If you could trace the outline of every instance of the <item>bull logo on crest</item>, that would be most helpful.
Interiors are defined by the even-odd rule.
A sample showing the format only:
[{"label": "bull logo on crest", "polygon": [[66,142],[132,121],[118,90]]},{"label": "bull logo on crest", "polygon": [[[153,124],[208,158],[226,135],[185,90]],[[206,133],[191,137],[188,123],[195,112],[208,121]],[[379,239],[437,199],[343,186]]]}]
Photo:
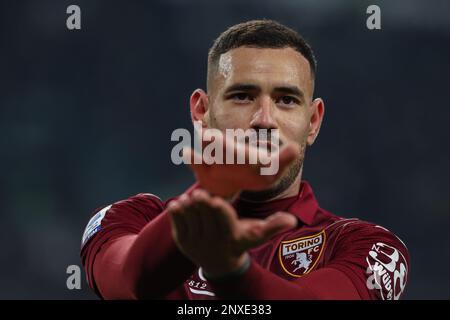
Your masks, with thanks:
[{"label": "bull logo on crest", "polygon": [[282,241],[279,248],[279,257],[280,263],[284,271],[290,275],[296,277],[300,277],[310,272],[315,266],[321,256],[324,247],[326,236],[324,231],[313,235],[290,240]]}]

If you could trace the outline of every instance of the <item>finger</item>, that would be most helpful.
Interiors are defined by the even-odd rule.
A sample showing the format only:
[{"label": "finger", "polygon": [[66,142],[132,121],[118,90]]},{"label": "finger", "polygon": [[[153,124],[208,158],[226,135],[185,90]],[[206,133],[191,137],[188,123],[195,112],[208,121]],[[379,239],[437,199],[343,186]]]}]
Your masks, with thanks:
[{"label": "finger", "polygon": [[203,224],[212,238],[223,237],[226,233],[228,229],[227,227],[223,225],[222,218],[217,216],[223,215],[221,207],[221,203],[217,202],[213,202],[213,198],[205,191],[200,189],[198,189],[193,192],[192,197],[197,205],[202,214],[202,218]]},{"label": "finger", "polygon": [[193,203],[197,209],[201,212],[210,213],[212,210],[210,203],[211,199],[210,195],[204,190],[202,189],[197,189],[192,192],[192,196],[191,196]]},{"label": "finger", "polygon": [[177,202],[179,206],[180,206],[183,211],[190,205],[191,201],[191,199],[189,195],[185,193],[184,193],[178,197]]},{"label": "finger", "polygon": [[202,156],[189,147],[185,147],[184,149],[183,147],[183,163],[187,164],[189,167],[193,172],[195,176],[197,181],[207,181],[208,177],[208,170],[209,166],[205,163],[202,160]]},{"label": "finger", "polygon": [[[196,140],[202,145],[202,150],[203,150],[210,144],[214,142],[221,143],[220,145],[223,146],[223,139],[224,141],[223,133],[219,130],[208,128],[204,128],[200,130],[198,129],[202,128],[201,123],[198,127],[194,125],[195,137],[200,140]],[[212,130],[214,130],[214,134],[213,132]]]},{"label": "finger", "polygon": [[189,146],[185,146],[184,148],[183,146],[182,153],[183,163],[188,165],[193,166],[199,165],[203,163],[202,159],[202,155],[200,154],[190,147]]},{"label": "finger", "polygon": [[209,198],[210,200],[210,195],[205,190],[201,189],[195,189],[192,193],[191,198],[196,204],[203,207],[204,205],[206,208],[206,203],[207,205]]},{"label": "finger", "polygon": [[279,233],[296,227],[298,222],[296,217],[290,213],[282,212],[278,212],[273,214],[264,220],[264,224],[262,226],[262,241],[265,241],[271,238],[275,235]]},{"label": "finger", "polygon": [[238,219],[237,214],[234,208],[226,201],[219,197],[213,197],[210,201],[210,205],[214,212],[213,216],[218,230],[222,233],[221,234],[227,237],[233,235],[236,230],[236,226]]},{"label": "finger", "polygon": [[[273,175],[266,176],[269,181],[275,181],[284,175],[289,166],[293,161],[299,157],[300,153],[299,147],[296,144],[290,143],[282,147],[278,155],[273,155],[271,161],[278,161],[278,168],[277,172]],[[278,159],[275,158],[278,157]]]},{"label": "finger", "polygon": [[178,199],[178,203],[182,208],[182,214],[185,221],[189,230],[188,235],[189,239],[199,236],[201,231],[201,226],[195,209],[192,204],[192,198],[186,194],[182,194]]},{"label": "finger", "polygon": [[195,217],[197,221],[198,225],[198,236],[204,236],[211,233],[211,228],[213,227],[211,219],[209,216],[211,215],[211,210],[206,204],[209,196],[205,190],[197,189],[192,192],[191,199],[192,200],[191,207],[193,211],[192,213]]},{"label": "finger", "polygon": [[260,151],[257,145],[249,143],[245,140],[239,140],[235,137],[227,139],[225,136],[224,142],[225,146],[224,155],[229,154],[228,158],[232,159],[234,164],[248,164],[255,165],[249,168],[257,172],[259,167],[259,153]]},{"label": "finger", "polygon": [[188,226],[186,222],[182,213],[182,208],[176,200],[175,200],[173,201],[172,201],[168,204],[167,211],[170,217],[172,222],[172,226],[175,230],[176,234],[177,239],[183,239],[187,238],[189,230]]},{"label": "finger", "polygon": [[284,170],[284,168],[285,168],[300,155],[300,151],[299,147],[295,144],[294,143],[290,143],[285,145],[284,145],[279,152],[279,165],[280,171]]}]

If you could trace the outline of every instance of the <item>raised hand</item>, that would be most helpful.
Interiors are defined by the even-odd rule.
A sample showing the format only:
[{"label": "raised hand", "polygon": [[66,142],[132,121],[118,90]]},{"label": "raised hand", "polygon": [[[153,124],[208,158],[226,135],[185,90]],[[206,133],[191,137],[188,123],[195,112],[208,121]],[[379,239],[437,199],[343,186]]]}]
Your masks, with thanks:
[{"label": "raised hand", "polygon": [[168,210],[172,220],[172,235],[179,249],[210,276],[220,276],[232,272],[244,264],[246,251],[263,243],[278,233],[297,226],[297,220],[293,215],[283,212],[275,213],[264,220],[258,219],[239,219],[235,210],[228,202],[218,196],[210,196],[205,190],[197,189],[189,196],[184,194],[177,200],[170,202]]},{"label": "raised hand", "polygon": [[[244,154],[244,164],[232,163],[233,164],[218,163],[206,163],[200,154],[196,153],[192,148],[187,148],[183,149],[183,156],[185,160],[189,164],[201,186],[211,194],[229,198],[243,190],[250,190],[254,191],[261,190],[268,188],[279,180],[293,160],[299,156],[300,151],[298,146],[292,143],[284,145],[279,149],[272,150],[266,159],[270,164],[272,160],[278,162],[277,170],[273,174],[263,175],[261,170],[268,167],[267,162],[261,162],[260,151],[256,146],[240,143],[235,143],[228,140],[226,136],[222,135],[214,138],[216,142],[223,147],[222,152],[223,156],[230,152],[235,158],[237,154]],[[256,163],[252,164],[250,159],[259,159]],[[209,142],[202,141],[205,147]]]}]

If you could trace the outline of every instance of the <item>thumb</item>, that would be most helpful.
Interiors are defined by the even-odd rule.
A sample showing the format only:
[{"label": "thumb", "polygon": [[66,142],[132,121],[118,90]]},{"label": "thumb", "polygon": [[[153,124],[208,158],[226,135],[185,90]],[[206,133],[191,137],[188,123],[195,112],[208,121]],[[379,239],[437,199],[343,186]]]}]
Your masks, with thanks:
[{"label": "thumb", "polygon": [[202,155],[196,152],[195,150],[188,146],[184,146],[182,150],[182,156],[183,162],[184,164],[188,164],[189,166],[193,167],[197,165],[202,164]]},{"label": "thumb", "polygon": [[300,153],[300,149],[297,145],[293,143],[290,143],[282,147],[279,153],[279,173],[283,173],[284,169],[286,169],[295,159],[299,157]]},{"label": "thumb", "polygon": [[208,166],[205,165],[202,160],[202,156],[196,152],[196,151],[189,147],[184,147],[183,150],[183,163],[188,165],[189,167],[193,172],[198,182],[199,181],[203,181],[203,182],[207,181],[207,172]]}]

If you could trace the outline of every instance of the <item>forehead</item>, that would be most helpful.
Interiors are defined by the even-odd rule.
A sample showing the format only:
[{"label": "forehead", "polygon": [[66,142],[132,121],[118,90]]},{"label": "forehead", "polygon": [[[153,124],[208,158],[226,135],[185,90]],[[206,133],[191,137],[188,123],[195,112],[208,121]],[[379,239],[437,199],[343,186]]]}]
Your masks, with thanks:
[{"label": "forehead", "polygon": [[218,68],[219,74],[225,82],[225,87],[234,83],[245,83],[249,82],[261,85],[277,85],[281,83],[300,86],[302,88],[306,89],[312,84],[311,73],[309,63],[305,57],[295,50],[291,48],[274,49],[268,48],[257,48],[239,47],[221,55]]}]

